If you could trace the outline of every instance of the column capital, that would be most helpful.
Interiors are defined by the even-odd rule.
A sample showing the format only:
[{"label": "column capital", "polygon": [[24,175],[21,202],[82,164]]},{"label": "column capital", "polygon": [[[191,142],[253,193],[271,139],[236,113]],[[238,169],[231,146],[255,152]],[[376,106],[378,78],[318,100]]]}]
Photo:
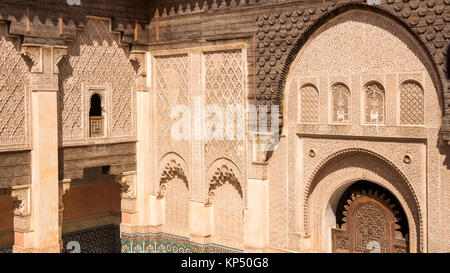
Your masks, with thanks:
[{"label": "column capital", "polygon": [[146,84],[147,78],[147,60],[146,51],[138,50],[132,50],[130,53],[130,61],[134,68],[136,73],[136,90],[142,92],[146,92],[148,91],[147,82]]},{"label": "column capital", "polygon": [[121,208],[122,212],[130,213],[133,214],[137,212],[137,206],[136,201],[137,197],[136,171],[131,171],[129,172],[125,172],[118,177],[118,182],[121,186],[121,198],[122,196],[121,204]]},{"label": "column capital", "polygon": [[42,45],[28,44],[22,44],[21,51],[21,55],[24,59],[28,66],[31,73],[43,73],[43,56],[42,52],[43,48]]},{"label": "column capital", "polygon": [[31,211],[31,187],[30,185],[26,185],[24,186],[15,186],[11,188],[11,195],[14,199],[13,208],[14,215],[19,216],[26,216],[30,215]]},{"label": "column capital", "polygon": [[56,46],[36,44],[22,44],[21,51],[21,55],[28,66],[31,74],[30,83],[32,91],[58,91],[58,78],[59,70],[58,66],[61,61],[67,54],[67,47],[63,46]]},{"label": "column capital", "polygon": [[13,203],[14,223],[14,230],[20,232],[28,232],[32,231],[31,224],[31,185],[26,185],[24,186],[15,186],[11,188],[11,195],[14,199]]},{"label": "column capital", "polygon": [[250,138],[252,150],[252,163],[250,167],[249,178],[250,179],[266,180],[268,173],[268,160],[274,148],[274,135],[271,133],[257,132],[253,132],[250,134]]},{"label": "column capital", "polygon": [[273,151],[274,145],[274,134],[272,133],[260,132],[251,132],[250,135],[250,139],[252,142],[252,162],[258,164],[262,164],[267,162],[269,155],[269,153]]}]

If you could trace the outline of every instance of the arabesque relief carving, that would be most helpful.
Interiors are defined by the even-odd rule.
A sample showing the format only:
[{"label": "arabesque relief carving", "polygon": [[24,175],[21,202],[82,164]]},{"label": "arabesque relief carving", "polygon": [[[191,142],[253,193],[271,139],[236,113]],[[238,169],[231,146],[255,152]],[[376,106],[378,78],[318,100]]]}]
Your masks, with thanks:
[{"label": "arabesque relief carving", "polygon": [[180,179],[186,186],[187,189],[189,189],[189,186],[187,178],[184,172],[183,168],[180,163],[178,163],[174,160],[172,160],[166,164],[162,173],[160,177],[160,190],[159,194],[160,196],[164,196],[166,189],[166,184],[172,180],[176,178]]},{"label": "arabesque relief carving", "polygon": [[[28,94],[26,90],[26,86],[29,82],[29,70],[21,54],[17,49],[17,41],[8,37],[8,31],[5,24],[0,24],[0,64],[1,68],[0,73],[0,150],[18,147],[24,147],[30,145],[30,136],[29,115],[30,111]],[[36,58],[41,57],[37,54]]]},{"label": "arabesque relief carving", "polygon": [[134,88],[136,75],[128,56],[128,50],[120,44],[118,33],[111,33],[110,20],[90,19],[86,20],[86,27],[78,32],[76,40],[68,47],[68,56],[60,61],[59,68],[60,76],[62,83],[59,91],[61,103],[64,105],[61,118],[63,136],[63,140],[72,141],[83,141],[84,133],[83,126],[88,126],[83,123],[83,118],[87,113],[82,100],[82,84],[99,85],[112,85],[110,107],[111,121],[108,125],[111,132],[111,137],[134,137],[135,120],[134,113]]},{"label": "arabesque relief carving", "polygon": [[214,174],[209,181],[209,186],[207,202],[205,203],[209,204],[213,203],[215,197],[215,193],[214,193],[216,189],[222,186],[226,183],[228,183],[234,187],[242,198],[243,196],[243,192],[239,181],[235,173],[232,168],[228,168],[230,167],[224,165],[224,166],[215,169]]}]

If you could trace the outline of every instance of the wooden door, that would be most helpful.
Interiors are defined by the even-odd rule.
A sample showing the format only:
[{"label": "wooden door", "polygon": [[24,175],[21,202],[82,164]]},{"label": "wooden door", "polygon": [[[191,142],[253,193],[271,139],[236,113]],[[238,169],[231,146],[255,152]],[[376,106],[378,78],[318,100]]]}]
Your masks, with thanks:
[{"label": "wooden door", "polygon": [[345,206],[344,215],[344,223],[340,228],[332,229],[332,244],[333,252],[375,253],[394,253],[392,252],[402,253],[407,252],[407,235],[405,239],[397,229],[400,227],[396,224],[398,220],[395,216],[397,212],[393,210],[393,206],[389,204],[389,199],[384,199],[376,194],[369,193],[365,192],[353,194]]}]

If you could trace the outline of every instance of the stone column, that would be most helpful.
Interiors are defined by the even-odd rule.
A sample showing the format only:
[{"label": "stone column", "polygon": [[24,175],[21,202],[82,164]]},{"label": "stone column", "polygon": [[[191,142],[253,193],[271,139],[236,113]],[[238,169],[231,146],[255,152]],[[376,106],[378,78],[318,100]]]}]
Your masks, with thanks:
[{"label": "stone column", "polygon": [[253,144],[252,159],[252,163],[249,172],[247,188],[247,208],[244,212],[244,243],[245,251],[252,252],[261,252],[269,246],[269,181],[267,176],[268,168],[268,164],[266,160],[266,155],[271,143],[271,135],[263,136],[255,133],[252,140]]},{"label": "stone column", "polygon": [[[21,205],[22,207],[16,215],[15,222],[20,222],[25,212],[29,213],[27,225],[16,228],[14,252],[59,252],[59,206],[58,171],[58,112],[57,107],[58,73],[57,63],[66,53],[66,48],[53,46],[23,44],[22,49],[22,55],[29,65],[31,74],[30,79],[30,85],[26,88],[31,91],[32,125],[32,176],[31,189],[28,189],[28,200],[26,205]],[[22,194],[17,195],[22,198]]]}]

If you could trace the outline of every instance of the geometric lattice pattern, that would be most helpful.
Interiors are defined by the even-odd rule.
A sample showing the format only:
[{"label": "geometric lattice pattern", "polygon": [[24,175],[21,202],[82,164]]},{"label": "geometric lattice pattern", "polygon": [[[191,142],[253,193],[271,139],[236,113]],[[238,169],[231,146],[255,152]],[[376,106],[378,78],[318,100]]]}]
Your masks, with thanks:
[{"label": "geometric lattice pattern", "polygon": [[385,95],[384,88],[379,83],[373,82],[366,86],[365,97],[365,120],[366,124],[383,124],[385,120]]},{"label": "geometric lattice pattern", "polygon": [[333,117],[333,123],[348,123],[349,121],[349,115],[350,95],[351,95],[349,90],[347,86],[343,84],[337,84],[332,87],[332,95],[333,111],[332,109]]},{"label": "geometric lattice pattern", "polygon": [[387,227],[386,218],[382,210],[377,206],[373,204],[365,204],[360,207],[354,212],[355,231],[354,240],[354,251],[359,252],[368,252],[367,247],[369,243],[373,241],[379,243],[381,249],[381,253],[386,253],[387,243]]},{"label": "geometric lattice pattern", "polygon": [[[183,106],[190,107],[190,102],[188,68],[189,63],[187,54],[181,55],[159,56],[155,57],[156,91],[158,126],[158,159],[161,159],[166,153],[174,151],[178,153],[188,162],[190,157],[190,141],[185,139],[177,140],[172,137],[171,132],[172,127],[179,117],[171,118],[172,109],[177,106]],[[187,124],[186,130],[191,125]]]},{"label": "geometric lattice pattern", "polygon": [[424,125],[424,94],[423,90],[419,84],[413,81],[409,81],[401,85],[400,92],[400,121],[402,125]]},{"label": "geometric lattice pattern", "polygon": [[73,251],[71,249],[67,250],[67,244],[72,241],[78,242],[80,246],[81,253],[120,253],[121,249],[120,228],[116,225],[109,225],[86,230],[79,231],[62,235],[63,245],[62,253]]},{"label": "geometric lattice pattern", "polygon": [[189,240],[189,238],[174,235],[165,233],[161,233],[133,234],[134,235],[122,233],[122,253],[195,253],[235,253],[242,252],[242,250],[209,243],[210,244],[200,244]]},{"label": "geometric lattice pattern", "polygon": [[238,132],[245,132],[245,118],[243,124],[236,119],[241,117],[235,117],[234,124],[227,124],[227,119],[225,113],[227,106],[231,106],[244,107],[245,93],[245,77],[242,50],[238,49],[236,50],[230,50],[204,53],[206,98],[206,105],[218,105],[223,111],[224,128],[229,127],[235,128],[234,132],[234,136],[232,140],[228,140],[224,132],[224,140],[211,139],[205,146],[206,164],[208,165],[217,159],[225,156],[236,162],[241,168],[243,159],[245,158],[245,140],[237,138]]},{"label": "geometric lattice pattern", "polygon": [[[88,124],[83,124],[84,116],[88,114],[83,112],[82,87],[83,83],[103,85],[109,83],[112,87],[112,97],[111,109],[105,109],[107,113],[111,113],[111,124],[106,125],[110,128],[112,137],[129,136],[134,135],[133,92],[135,81],[135,72],[124,48],[118,45],[119,34],[111,33],[110,20],[103,20],[87,19],[85,29],[78,33],[76,40],[68,49],[68,57],[62,61],[60,68],[60,76],[62,80],[59,93],[62,111],[61,119],[63,136],[65,140],[83,138],[85,128]],[[84,105],[85,111],[89,110],[89,105]]]},{"label": "geometric lattice pattern", "polygon": [[302,87],[300,91],[301,95],[301,104],[300,108],[301,112],[301,122],[312,123],[319,123],[319,93],[316,87],[308,84]]},{"label": "geometric lattice pattern", "polygon": [[26,96],[25,87],[28,83],[29,79],[28,68],[20,55],[17,51],[12,41],[6,38],[7,32],[6,28],[1,27],[0,31],[0,146],[25,145],[28,141],[27,137],[26,118],[26,114],[28,111],[26,104]]}]

